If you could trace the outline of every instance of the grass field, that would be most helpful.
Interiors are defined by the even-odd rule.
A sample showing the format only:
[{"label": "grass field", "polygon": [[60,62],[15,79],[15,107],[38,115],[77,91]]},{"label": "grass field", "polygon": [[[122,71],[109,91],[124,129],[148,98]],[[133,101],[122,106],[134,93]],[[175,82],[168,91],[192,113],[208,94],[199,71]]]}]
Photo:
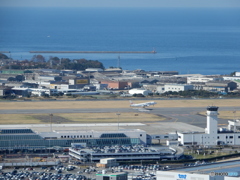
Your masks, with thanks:
[{"label": "grass field", "polygon": [[[32,101],[34,102],[28,101],[20,101],[8,102],[4,101],[0,102],[0,109],[4,110],[5,109],[10,109],[8,110],[15,109],[76,109],[80,108],[84,109],[99,108],[128,108],[130,105],[128,100],[124,101]],[[203,99],[198,100],[160,100],[154,101],[158,103],[153,107],[206,107],[210,105],[213,105],[221,107],[226,107],[231,106],[240,107],[240,100],[238,99]],[[137,100],[133,102],[135,103],[139,103],[148,101],[150,100]]]},{"label": "grass field", "polygon": [[[72,123],[114,123],[118,122],[118,115],[115,114],[117,113],[55,113],[52,117],[52,124],[65,123],[63,124]],[[0,114],[0,124],[37,124],[50,123],[51,121],[51,117],[47,114]],[[121,121],[121,123],[142,122],[154,122],[164,120],[166,119],[163,117],[152,114],[144,113],[121,113],[119,116],[119,121]]]}]

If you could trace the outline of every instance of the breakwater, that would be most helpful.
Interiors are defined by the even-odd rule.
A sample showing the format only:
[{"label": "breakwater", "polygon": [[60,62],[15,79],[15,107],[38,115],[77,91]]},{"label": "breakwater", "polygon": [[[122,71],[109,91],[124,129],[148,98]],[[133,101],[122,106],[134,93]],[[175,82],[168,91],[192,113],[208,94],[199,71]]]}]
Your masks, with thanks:
[{"label": "breakwater", "polygon": [[154,51],[30,51],[30,53],[127,53],[125,54],[130,53],[128,54],[133,53],[141,53],[145,54],[146,53],[150,53],[154,54],[158,52]]}]

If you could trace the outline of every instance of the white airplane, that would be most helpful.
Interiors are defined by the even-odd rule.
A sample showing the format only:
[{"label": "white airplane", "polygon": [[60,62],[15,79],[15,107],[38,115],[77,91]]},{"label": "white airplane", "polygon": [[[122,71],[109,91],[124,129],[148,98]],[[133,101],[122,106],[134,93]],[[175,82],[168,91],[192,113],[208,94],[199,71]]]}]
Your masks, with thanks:
[{"label": "white airplane", "polygon": [[157,105],[157,103],[153,101],[149,102],[134,104],[130,99],[129,103],[130,101],[130,107],[143,107],[144,108],[149,106],[152,105],[154,106],[156,103]]}]

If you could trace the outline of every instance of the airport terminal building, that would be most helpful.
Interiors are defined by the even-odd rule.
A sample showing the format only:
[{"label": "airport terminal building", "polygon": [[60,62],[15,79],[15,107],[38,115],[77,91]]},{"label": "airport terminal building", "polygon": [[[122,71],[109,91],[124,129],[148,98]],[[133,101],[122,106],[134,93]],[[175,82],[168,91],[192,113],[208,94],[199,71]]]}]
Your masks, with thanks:
[{"label": "airport terminal building", "polygon": [[[63,130],[48,132],[38,132],[31,129],[2,129],[0,132],[0,153],[15,153],[21,151],[25,151],[39,153],[49,152],[62,149],[62,150],[66,149],[69,153],[70,156],[83,161],[87,161],[96,162],[103,158],[115,158],[119,161],[140,160],[145,160],[178,159],[184,154],[183,149],[177,146],[176,147],[152,148],[147,146],[151,144],[152,136],[148,135],[145,130],[135,129],[124,129],[113,131],[97,131],[91,130],[87,131],[67,130]],[[82,145],[81,149],[73,145]]]},{"label": "airport terminal building", "polygon": [[101,131],[71,131],[71,130],[47,132],[35,132],[31,129],[0,129],[0,151],[7,150],[11,151],[16,150],[40,150],[49,148],[57,146],[58,147],[67,148],[71,147],[71,143],[85,143],[88,147],[94,146],[117,145],[129,145],[142,144],[146,145],[151,142],[151,136],[147,135],[145,131],[137,129],[130,130],[108,131],[109,132]]}]

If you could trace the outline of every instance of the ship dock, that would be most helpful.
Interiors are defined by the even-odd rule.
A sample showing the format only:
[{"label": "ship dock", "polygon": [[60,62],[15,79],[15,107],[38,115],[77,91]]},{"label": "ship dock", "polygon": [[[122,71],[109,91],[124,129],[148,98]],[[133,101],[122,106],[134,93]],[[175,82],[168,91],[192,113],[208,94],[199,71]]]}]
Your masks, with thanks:
[{"label": "ship dock", "polygon": [[148,54],[154,54],[158,52],[155,51],[28,51],[31,53],[122,53],[129,54],[134,53],[139,54],[137,53]]}]

